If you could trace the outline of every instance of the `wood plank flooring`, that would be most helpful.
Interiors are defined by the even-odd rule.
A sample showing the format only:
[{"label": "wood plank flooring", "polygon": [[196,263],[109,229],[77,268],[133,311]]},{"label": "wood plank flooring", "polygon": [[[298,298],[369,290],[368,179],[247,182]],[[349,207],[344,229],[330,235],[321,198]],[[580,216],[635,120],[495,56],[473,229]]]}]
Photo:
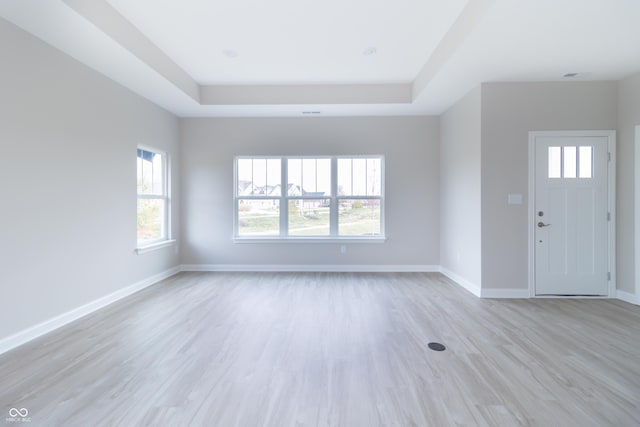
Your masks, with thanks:
[{"label": "wood plank flooring", "polygon": [[[640,307],[613,300],[480,300],[436,273],[182,273],[0,357],[0,423],[11,408],[28,408],[32,426],[551,426],[640,426]],[[430,351],[426,345],[433,340],[447,345],[444,352]]]}]

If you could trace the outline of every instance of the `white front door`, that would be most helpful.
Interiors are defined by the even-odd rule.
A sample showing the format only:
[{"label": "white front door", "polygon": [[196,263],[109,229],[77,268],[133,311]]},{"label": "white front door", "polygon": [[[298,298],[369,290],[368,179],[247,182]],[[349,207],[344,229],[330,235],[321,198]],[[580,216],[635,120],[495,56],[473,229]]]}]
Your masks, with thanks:
[{"label": "white front door", "polygon": [[563,133],[532,132],[531,136],[535,152],[535,185],[533,221],[534,253],[535,295],[580,295],[609,296],[609,214],[608,210],[609,136],[590,136],[586,133]]}]

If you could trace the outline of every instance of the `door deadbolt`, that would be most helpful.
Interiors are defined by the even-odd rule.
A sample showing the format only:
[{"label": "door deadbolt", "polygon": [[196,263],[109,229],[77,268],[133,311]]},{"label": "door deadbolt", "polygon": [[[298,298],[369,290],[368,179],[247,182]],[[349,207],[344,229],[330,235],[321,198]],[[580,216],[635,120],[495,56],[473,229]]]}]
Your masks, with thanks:
[{"label": "door deadbolt", "polygon": [[544,212],[543,211],[539,211],[538,214],[538,216],[542,217],[544,214]]}]

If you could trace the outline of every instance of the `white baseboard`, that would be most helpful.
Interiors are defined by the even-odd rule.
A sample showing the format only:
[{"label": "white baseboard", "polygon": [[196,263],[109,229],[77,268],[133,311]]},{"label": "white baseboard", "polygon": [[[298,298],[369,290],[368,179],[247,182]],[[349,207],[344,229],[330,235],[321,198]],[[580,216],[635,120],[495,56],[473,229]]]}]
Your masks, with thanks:
[{"label": "white baseboard", "polygon": [[459,285],[479,298],[481,295],[481,286],[473,283],[467,280],[455,273],[441,266],[440,272]]},{"label": "white baseboard", "polygon": [[512,298],[516,299],[525,298],[530,298],[529,290],[527,289],[498,288],[490,288],[488,289],[482,289],[481,294],[481,298]]},{"label": "white baseboard", "polygon": [[621,290],[616,290],[616,298],[629,303],[637,305],[640,305],[640,297],[637,295],[632,294]]},{"label": "white baseboard", "polygon": [[431,265],[270,265],[252,265],[234,264],[230,265],[222,264],[198,264],[194,265],[181,265],[181,271],[222,272],[440,272],[439,266]]},{"label": "white baseboard", "polygon": [[180,267],[175,267],[140,281],[110,294],[102,297],[62,314],[9,336],[0,340],[0,354],[4,353],[27,342],[52,331],[102,308],[156,283],[180,272]]}]

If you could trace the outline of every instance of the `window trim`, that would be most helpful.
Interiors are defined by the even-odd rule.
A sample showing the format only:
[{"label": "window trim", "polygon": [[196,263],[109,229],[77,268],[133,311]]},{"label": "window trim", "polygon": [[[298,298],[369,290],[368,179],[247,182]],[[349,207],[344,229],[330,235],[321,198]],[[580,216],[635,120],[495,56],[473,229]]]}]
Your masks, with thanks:
[{"label": "window trim", "polygon": [[[233,165],[233,224],[232,239],[234,243],[382,243],[386,241],[385,190],[385,156],[378,154],[367,154],[365,155],[289,155],[285,156],[261,155],[255,155],[251,156],[243,155],[234,156]],[[331,194],[322,196],[288,196],[288,159],[331,159]],[[381,166],[380,176],[381,182],[379,196],[366,196],[338,195],[338,159],[357,159],[359,158],[379,158]],[[238,163],[239,159],[279,159],[281,172],[280,189],[280,196],[239,196],[238,191]],[[282,205],[287,207],[290,200],[302,200],[330,199],[330,230],[329,235],[314,236],[310,235],[288,235],[288,209],[282,209]],[[339,200],[369,200],[375,199],[380,201],[380,235],[338,235],[339,229]],[[278,200],[280,205],[279,210],[279,235],[260,236],[256,235],[243,236],[239,235],[239,200]]]},{"label": "window trim", "polygon": [[137,225],[136,228],[136,244],[135,253],[140,254],[148,252],[175,244],[176,240],[172,239],[171,214],[170,156],[166,151],[153,147],[145,145],[138,145],[136,148],[136,178],[137,176],[137,151],[142,150],[161,155],[162,184],[161,184],[162,194],[140,194],[136,184],[136,210],[139,199],[154,200],[164,200],[162,236],[157,239],[141,242],[137,238]]},{"label": "window trim", "polygon": [[178,242],[174,239],[169,239],[167,240],[159,241],[146,245],[137,247],[134,251],[138,255],[157,250],[166,247],[175,245]]}]

